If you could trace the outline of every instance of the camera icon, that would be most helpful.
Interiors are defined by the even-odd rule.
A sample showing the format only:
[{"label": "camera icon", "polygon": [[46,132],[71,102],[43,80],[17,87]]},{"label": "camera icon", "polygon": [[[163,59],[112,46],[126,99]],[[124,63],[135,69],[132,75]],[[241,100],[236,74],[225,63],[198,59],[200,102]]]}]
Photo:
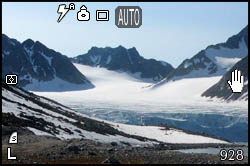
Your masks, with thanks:
[{"label": "camera icon", "polygon": [[18,82],[18,76],[15,74],[7,74],[5,78],[5,80],[6,84],[11,85],[16,85]]}]

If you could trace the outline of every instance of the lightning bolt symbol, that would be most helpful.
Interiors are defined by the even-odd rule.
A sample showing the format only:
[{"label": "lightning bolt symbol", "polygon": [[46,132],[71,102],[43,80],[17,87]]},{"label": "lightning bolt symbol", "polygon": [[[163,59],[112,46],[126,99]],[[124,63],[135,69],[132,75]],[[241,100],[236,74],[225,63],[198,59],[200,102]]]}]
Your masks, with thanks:
[{"label": "lightning bolt symbol", "polygon": [[58,9],[57,13],[60,14],[60,15],[57,21],[59,23],[67,13],[69,10],[70,9],[65,7],[67,6],[64,4],[60,4],[58,8]]}]

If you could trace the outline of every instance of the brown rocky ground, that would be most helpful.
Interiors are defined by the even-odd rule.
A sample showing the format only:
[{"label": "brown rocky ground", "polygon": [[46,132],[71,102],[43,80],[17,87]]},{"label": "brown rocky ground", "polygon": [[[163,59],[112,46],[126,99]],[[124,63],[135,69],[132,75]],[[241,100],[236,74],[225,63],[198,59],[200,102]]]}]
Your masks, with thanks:
[{"label": "brown rocky ground", "polygon": [[[8,137],[6,136],[2,138],[2,164],[31,164],[29,163],[37,164],[87,164],[116,163],[133,164],[131,163],[140,164],[209,164],[248,164],[248,157],[245,157],[243,161],[220,161],[220,157],[216,155],[204,154],[187,154],[170,150],[166,150],[166,148],[152,147],[150,148],[136,147],[117,145],[116,143],[108,144],[104,144],[96,142],[90,140],[82,139],[60,140],[56,138],[47,136],[38,136],[31,134],[26,135],[18,135],[18,144],[8,144]],[[7,160],[7,147],[11,147],[11,156],[16,156],[18,160]],[[181,144],[176,147],[181,149]],[[175,149],[174,145],[172,145],[172,149]]]}]

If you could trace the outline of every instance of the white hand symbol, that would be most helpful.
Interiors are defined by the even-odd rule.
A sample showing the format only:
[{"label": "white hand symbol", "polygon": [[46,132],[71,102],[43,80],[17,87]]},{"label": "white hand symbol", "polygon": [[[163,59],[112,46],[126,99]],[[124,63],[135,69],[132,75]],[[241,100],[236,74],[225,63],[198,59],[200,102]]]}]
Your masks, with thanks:
[{"label": "white hand symbol", "polygon": [[236,70],[232,72],[232,83],[229,79],[228,81],[228,85],[229,84],[234,94],[236,92],[242,93],[241,92],[243,88],[244,78],[242,74],[241,76],[241,71],[236,69]]}]

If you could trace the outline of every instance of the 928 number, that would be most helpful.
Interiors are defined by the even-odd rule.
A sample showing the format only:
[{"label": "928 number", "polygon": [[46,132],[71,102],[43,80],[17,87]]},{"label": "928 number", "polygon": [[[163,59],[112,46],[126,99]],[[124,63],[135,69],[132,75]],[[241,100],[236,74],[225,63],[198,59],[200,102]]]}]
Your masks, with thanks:
[{"label": "928 number", "polygon": [[231,161],[235,161],[235,159],[238,161],[240,161],[244,159],[244,153],[242,149],[236,149],[238,150],[231,149],[225,150],[227,149],[221,149],[220,152],[220,160],[223,161],[227,160]]}]

